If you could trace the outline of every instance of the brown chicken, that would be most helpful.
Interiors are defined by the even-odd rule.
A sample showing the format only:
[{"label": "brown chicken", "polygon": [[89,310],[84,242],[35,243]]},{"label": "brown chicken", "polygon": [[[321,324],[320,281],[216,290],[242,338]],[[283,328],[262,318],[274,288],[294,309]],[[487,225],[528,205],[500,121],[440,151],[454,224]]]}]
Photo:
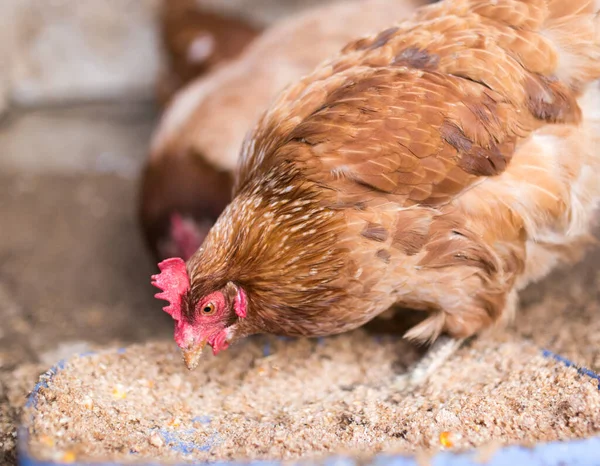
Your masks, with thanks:
[{"label": "brown chicken", "polygon": [[240,58],[190,85],[177,95],[165,113],[155,134],[141,189],[140,218],[147,243],[158,259],[176,256],[188,259],[200,245],[206,234],[231,199],[232,173],[236,166],[244,137],[255,121],[284,87],[309,73],[322,61],[336,53],[351,39],[375,32],[388,26],[391,18],[407,18],[418,6],[426,4],[427,0],[374,0],[346,1],[311,10],[284,20],[268,30],[253,43]]},{"label": "brown chicken", "polygon": [[413,341],[434,341],[443,333],[452,336],[451,345],[513,315],[519,289],[547,274],[560,260],[576,258],[587,239],[600,196],[597,174],[600,162],[600,26],[599,3],[587,0],[448,0],[421,9],[411,20],[348,44],[342,52],[278,95],[245,142],[232,200],[188,264],[177,258],[162,262],[153,283],[164,291],[156,296],[171,302],[165,309],[175,318],[175,337],[189,368],[193,368],[205,343],[216,353],[249,334],[266,333],[295,336],[331,335],[357,328],[395,304],[427,311],[428,317],[405,335]]},{"label": "brown chicken", "polygon": [[163,0],[160,22],[162,43],[166,53],[168,73],[159,82],[159,100],[164,104],[168,103],[175,92],[196,78],[207,73],[222,63],[238,56],[260,32],[259,27],[237,18],[220,15],[202,8],[202,2],[195,0]]}]

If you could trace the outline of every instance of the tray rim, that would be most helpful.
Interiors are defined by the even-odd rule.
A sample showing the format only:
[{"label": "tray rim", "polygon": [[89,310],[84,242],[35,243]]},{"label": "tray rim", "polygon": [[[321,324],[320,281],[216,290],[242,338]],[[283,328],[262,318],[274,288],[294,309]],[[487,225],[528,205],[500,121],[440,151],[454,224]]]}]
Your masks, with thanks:
[{"label": "tray rim", "polygon": [[[366,466],[367,464],[375,466],[418,466],[422,463],[415,455],[380,453],[375,455],[368,460],[356,460],[350,456],[334,455],[315,461],[299,460],[294,462],[274,460],[230,461],[198,461],[179,463],[162,463],[145,461],[120,463],[110,461],[90,462],[60,462],[49,460],[39,460],[29,451],[29,426],[33,418],[41,388],[47,387],[48,382],[67,365],[68,360],[61,360],[40,376],[38,381],[28,396],[25,407],[35,409],[30,417],[20,424],[17,430],[17,461],[19,466],[205,466],[281,466],[294,464],[300,466]],[[455,452],[442,450],[430,458],[429,465],[434,466],[480,466],[484,464],[488,466],[526,464],[544,466],[563,466],[567,464],[575,466],[600,465],[600,435],[588,438],[539,443],[533,446],[511,445],[499,448],[483,462],[478,457],[478,450]],[[598,387],[600,391],[600,375],[589,369],[579,366],[565,357],[546,349],[540,350],[544,357],[552,359],[566,366],[575,368],[578,374],[598,381]],[[90,357],[104,352],[109,353],[113,352],[124,353],[126,348],[81,353],[72,357]]]}]

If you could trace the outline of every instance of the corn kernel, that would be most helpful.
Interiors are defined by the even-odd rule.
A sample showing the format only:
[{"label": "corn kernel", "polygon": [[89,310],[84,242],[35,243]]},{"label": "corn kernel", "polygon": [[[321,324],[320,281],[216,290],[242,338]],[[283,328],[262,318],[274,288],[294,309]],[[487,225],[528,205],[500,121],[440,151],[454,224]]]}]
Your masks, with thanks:
[{"label": "corn kernel", "polygon": [[125,389],[122,384],[117,384],[113,389],[113,390],[112,394],[115,399],[122,399],[126,398],[127,394]]},{"label": "corn kernel", "polygon": [[68,451],[64,453],[61,460],[65,463],[72,463],[76,460],[76,456],[74,452],[70,451]]},{"label": "corn kernel", "polygon": [[83,406],[87,409],[90,410],[92,410],[94,406],[94,402],[92,398],[90,396],[86,396],[82,401]]},{"label": "corn kernel", "polygon": [[181,422],[179,418],[172,418],[168,423],[169,426],[177,427],[178,426],[182,423]]},{"label": "corn kernel", "polygon": [[452,435],[449,431],[445,431],[440,433],[439,438],[440,443],[443,447],[448,448],[452,447],[453,446],[452,437],[451,439]]},{"label": "corn kernel", "polygon": [[55,444],[54,439],[47,435],[42,435],[40,438],[41,443],[49,447],[53,447]]}]

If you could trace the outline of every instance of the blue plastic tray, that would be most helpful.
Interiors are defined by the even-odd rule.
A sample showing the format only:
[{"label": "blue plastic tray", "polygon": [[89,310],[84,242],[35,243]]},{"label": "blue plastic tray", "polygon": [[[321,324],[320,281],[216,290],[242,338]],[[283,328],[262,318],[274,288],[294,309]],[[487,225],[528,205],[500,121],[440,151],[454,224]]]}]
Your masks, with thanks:
[{"label": "blue plastic tray", "polygon": [[[509,465],[554,466],[585,466],[600,465],[600,437],[562,442],[558,441],[540,444],[533,447],[511,446],[501,448],[494,452],[485,464],[489,466]],[[18,453],[20,466],[121,466],[121,463],[105,462],[83,463],[84,462],[67,463],[37,460],[29,450],[29,434],[27,422],[18,430]],[[452,452],[440,452],[429,460],[430,466],[482,466],[481,460],[477,458],[477,451],[456,453]],[[379,454],[372,458],[369,464],[375,466],[421,466],[414,456]],[[318,462],[297,461],[296,465],[316,466],[317,464],[325,466],[366,466],[366,462],[343,456],[334,456]],[[169,462],[169,466],[211,465],[218,466],[284,466],[280,461],[252,461],[250,462],[187,462],[175,465]],[[44,375],[28,397],[27,406],[36,408],[40,388],[48,386],[48,381],[65,366],[65,362],[61,361]],[[598,380],[600,390],[600,376],[590,370],[578,367],[568,359],[544,349],[543,356],[556,360],[570,367],[576,367],[580,374]],[[167,439],[172,448],[180,452],[185,452],[200,447],[181,440],[171,434],[172,438]],[[160,463],[139,462],[134,466],[166,466]]]}]

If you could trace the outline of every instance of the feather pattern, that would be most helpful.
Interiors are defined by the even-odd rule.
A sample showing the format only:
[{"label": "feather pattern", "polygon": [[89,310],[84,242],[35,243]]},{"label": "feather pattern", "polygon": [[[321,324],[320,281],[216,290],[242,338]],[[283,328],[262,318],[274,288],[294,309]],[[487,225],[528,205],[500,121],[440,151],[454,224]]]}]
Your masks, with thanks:
[{"label": "feather pattern", "polygon": [[600,198],[600,188],[593,180],[600,161],[598,105],[600,69],[599,17],[593,1],[500,0],[496,2],[473,0],[449,0],[420,9],[412,19],[354,42],[279,95],[244,142],[232,201],[190,263],[192,295],[198,298],[231,279],[248,292],[249,312],[241,333],[269,332],[292,335],[327,335],[358,327],[396,303],[430,312],[429,317],[406,335],[415,340],[434,340],[442,331],[463,338],[510,317],[516,307],[516,291],[530,282],[541,278],[561,260],[574,258],[588,238],[592,217]]}]

